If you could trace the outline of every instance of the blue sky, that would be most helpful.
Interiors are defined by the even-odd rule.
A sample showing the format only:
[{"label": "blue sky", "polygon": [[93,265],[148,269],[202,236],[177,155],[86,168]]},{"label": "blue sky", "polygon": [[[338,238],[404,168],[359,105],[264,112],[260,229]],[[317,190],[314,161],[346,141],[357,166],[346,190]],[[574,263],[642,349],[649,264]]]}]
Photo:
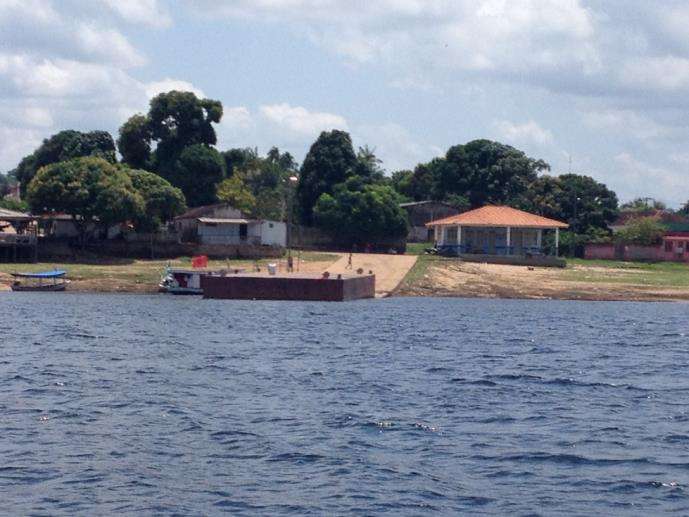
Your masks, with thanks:
[{"label": "blue sky", "polygon": [[668,0],[659,4],[641,0],[159,0],[0,0],[0,170],[9,170],[46,137],[63,128],[116,130],[130,115],[145,110],[151,96],[170,88],[189,89],[223,102],[226,117],[217,129],[220,149],[249,145],[265,152],[272,144],[292,152],[299,161],[320,131],[335,128],[350,130],[356,144],[373,147],[389,171],[410,167],[443,153],[449,146],[485,137],[509,143],[551,164],[555,174],[571,171],[592,175],[618,192],[623,200],[649,195],[677,207],[689,199],[689,31],[689,2]]}]

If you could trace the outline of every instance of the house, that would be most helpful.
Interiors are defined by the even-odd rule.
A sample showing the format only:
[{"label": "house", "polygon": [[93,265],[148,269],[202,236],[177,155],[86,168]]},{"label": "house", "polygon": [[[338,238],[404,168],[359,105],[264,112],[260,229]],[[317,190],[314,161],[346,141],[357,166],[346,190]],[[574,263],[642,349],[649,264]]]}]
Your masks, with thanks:
[{"label": "house", "polygon": [[[47,214],[40,217],[40,224],[43,231],[42,235],[50,238],[66,240],[76,238],[80,235],[78,228],[75,224],[72,216],[67,214]],[[103,239],[114,239],[118,237],[122,234],[122,225],[113,225],[108,228],[107,232],[95,222],[89,222],[86,229],[87,234]]]},{"label": "house", "polygon": [[407,240],[411,242],[426,242],[433,241],[433,230],[426,227],[426,224],[432,221],[449,217],[454,215],[458,215],[461,211],[446,203],[431,200],[415,202],[403,203],[399,205],[407,212],[410,229]]},{"label": "house", "polygon": [[474,255],[485,257],[495,256],[520,257],[544,255],[543,246],[544,231],[554,231],[555,253],[556,257],[559,244],[559,230],[569,226],[565,223],[505,206],[484,206],[484,207],[453,216],[429,222],[426,226],[434,231],[434,240],[442,253],[464,257]]},{"label": "house", "polygon": [[287,225],[283,222],[248,218],[240,211],[227,204],[218,204],[195,208],[175,218],[174,225],[183,242],[196,242],[207,245],[244,245],[285,247],[287,243]]},{"label": "house", "polygon": [[31,260],[35,261],[37,256],[37,218],[28,214],[0,208],[0,260],[6,261]]}]

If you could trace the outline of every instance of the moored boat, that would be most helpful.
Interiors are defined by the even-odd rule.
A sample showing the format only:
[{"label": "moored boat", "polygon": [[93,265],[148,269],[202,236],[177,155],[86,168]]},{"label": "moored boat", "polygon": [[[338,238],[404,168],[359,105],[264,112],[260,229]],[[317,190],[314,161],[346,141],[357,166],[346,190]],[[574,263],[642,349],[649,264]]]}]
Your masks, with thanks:
[{"label": "moored boat", "polygon": [[69,281],[65,279],[66,271],[61,270],[32,273],[11,273],[15,280],[10,288],[14,291],[41,292],[54,292],[65,291]]},{"label": "moored boat", "polygon": [[217,270],[212,270],[205,268],[177,268],[167,267],[162,276],[159,286],[159,291],[166,293],[178,295],[202,295],[203,291],[201,281],[201,276],[217,276],[240,273],[244,270],[240,268]]}]

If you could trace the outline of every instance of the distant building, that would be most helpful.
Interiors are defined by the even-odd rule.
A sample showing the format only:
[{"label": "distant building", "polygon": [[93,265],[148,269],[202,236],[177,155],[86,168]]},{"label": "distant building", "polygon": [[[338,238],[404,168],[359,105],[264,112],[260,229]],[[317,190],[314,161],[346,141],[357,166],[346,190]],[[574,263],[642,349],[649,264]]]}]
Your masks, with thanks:
[{"label": "distant building", "polygon": [[240,211],[228,204],[217,204],[192,209],[174,219],[174,225],[177,232],[183,242],[196,242],[209,245],[235,245],[274,246],[285,247],[287,239],[287,228],[284,222],[248,218]]},{"label": "distant building", "polygon": [[584,258],[591,259],[635,261],[647,261],[656,262],[660,261],[689,262],[689,219],[686,215],[663,210],[653,210],[644,211],[623,211],[618,218],[609,226],[614,234],[626,229],[633,221],[641,219],[650,219],[662,225],[666,230],[660,244],[648,246],[620,242],[598,243],[590,243],[585,245],[584,252]]},{"label": "distant building", "polygon": [[407,213],[410,226],[410,230],[407,240],[411,242],[429,242],[433,241],[433,230],[426,226],[429,222],[459,214],[459,210],[446,203],[435,201],[419,201],[421,202],[400,203],[400,207],[404,209]]},{"label": "distant building", "polygon": [[686,215],[666,210],[651,209],[642,211],[636,210],[625,210],[621,211],[617,219],[608,226],[612,232],[616,233],[624,229],[633,221],[640,219],[651,219],[663,225],[671,232],[689,232],[689,219]]},{"label": "distant building", "polygon": [[37,254],[37,218],[28,214],[0,208],[0,261],[36,260]]},{"label": "distant building", "polygon": [[556,255],[559,241],[559,230],[569,226],[565,223],[505,206],[484,206],[484,207],[427,223],[427,228],[434,230],[434,238],[440,251],[446,254],[464,257],[479,256],[486,257],[499,256],[514,257],[539,256],[544,255],[543,242],[544,231],[554,231]]}]

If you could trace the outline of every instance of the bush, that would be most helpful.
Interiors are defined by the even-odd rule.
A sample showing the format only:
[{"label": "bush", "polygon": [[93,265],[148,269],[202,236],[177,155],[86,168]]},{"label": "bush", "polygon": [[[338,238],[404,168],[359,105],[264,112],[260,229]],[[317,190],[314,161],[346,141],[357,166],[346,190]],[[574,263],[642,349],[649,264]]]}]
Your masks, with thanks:
[{"label": "bush", "polygon": [[667,229],[655,219],[647,217],[632,219],[626,227],[617,233],[615,237],[617,241],[628,244],[633,244],[647,246],[653,246],[662,243],[662,238]]}]

